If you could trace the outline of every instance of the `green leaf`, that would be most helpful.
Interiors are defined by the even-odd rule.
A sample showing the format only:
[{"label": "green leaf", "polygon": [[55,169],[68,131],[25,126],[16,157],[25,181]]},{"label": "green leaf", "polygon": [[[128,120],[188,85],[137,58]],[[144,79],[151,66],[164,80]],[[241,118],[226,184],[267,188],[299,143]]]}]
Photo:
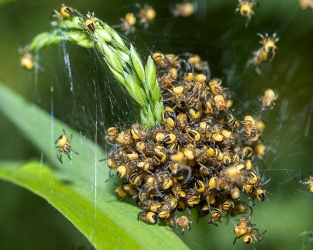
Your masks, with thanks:
[{"label": "green leaf", "polygon": [[163,102],[156,102],[155,106],[154,107],[154,112],[157,124],[160,124],[161,122],[162,116],[164,112],[164,109]]},{"label": "green leaf", "polygon": [[93,48],[94,46],[94,42],[90,39],[89,35],[85,32],[86,33],[82,33],[81,30],[72,30],[64,34],[64,39],[67,40],[71,42],[77,43],[77,45],[78,45],[85,48]]},{"label": "green leaf", "polygon": [[122,63],[123,61],[125,65],[129,65],[131,68],[131,60],[129,54],[125,53],[124,50],[123,50],[118,47],[117,48],[116,46],[115,51],[120,59],[121,59]]},{"label": "green leaf", "polygon": [[[125,85],[125,80],[123,76],[112,68],[109,64],[107,64],[110,69],[112,73],[119,82],[123,85]],[[105,56],[104,59],[105,60],[106,60]]]},{"label": "green leaf", "polygon": [[112,68],[119,73],[122,74],[123,70],[123,67],[120,59],[116,53],[115,55],[114,48],[106,44],[102,44],[101,48],[100,45],[98,48],[101,52],[105,54],[106,60],[106,61],[111,68]]},{"label": "green leaf", "polygon": [[142,64],[141,60],[137,52],[133,46],[132,44],[130,49],[132,62],[136,72],[141,82],[143,82],[145,80],[144,77],[144,68]]},{"label": "green leaf", "polygon": [[149,55],[145,69],[145,80],[149,90],[152,97],[153,102],[155,103],[159,101],[161,101],[161,94],[160,89],[156,81],[156,68],[154,62],[151,57]]},{"label": "green leaf", "polygon": [[123,50],[126,54],[129,54],[129,50],[125,44],[123,40],[117,33],[114,29],[105,23],[103,23],[104,27],[104,29],[108,31],[112,37],[112,43],[114,43],[113,47],[118,47]]},{"label": "green leaf", "polygon": [[186,248],[183,244],[176,245],[178,240],[172,238],[172,233],[164,227],[150,226],[137,221],[136,216],[139,211],[139,209],[129,204],[117,201],[116,198],[108,194],[101,194],[101,199],[95,201],[94,193],[86,194],[82,194],[80,185],[70,184],[65,184],[58,180],[50,168],[37,162],[30,162],[18,167],[6,167],[1,165],[0,170],[0,178],[4,179],[29,190],[45,199],[56,208],[80,230],[93,244],[98,249],[110,249],[114,248],[123,249],[146,249],[154,244],[161,248],[170,247],[170,244],[174,244],[180,248]]},{"label": "green leaf", "polygon": [[61,20],[60,20],[56,18],[51,22],[51,25],[55,27],[59,27],[60,28],[73,30],[74,29],[81,31],[83,30],[82,26],[80,25],[81,19],[80,17],[76,16],[69,18],[65,18]]},{"label": "green leaf", "polygon": [[39,34],[35,37],[34,38],[31,43],[28,47],[27,50],[32,51],[30,50],[40,49],[44,47],[48,46],[52,44],[56,44],[62,40],[62,37],[55,31],[51,32],[43,32]]},{"label": "green leaf", "polygon": [[[107,43],[112,42],[112,38],[110,34],[106,29],[102,28],[102,26],[98,24],[97,23],[96,28],[94,34],[94,36],[98,39],[102,41],[99,42],[100,44],[104,42]],[[98,42],[96,39],[95,42]]]},{"label": "green leaf", "polygon": [[145,78],[146,76],[146,81],[149,87],[149,89],[153,89],[156,83],[156,70],[154,62],[151,57],[152,56],[149,56],[147,62],[145,69],[145,74],[146,72]]},{"label": "green leaf", "polygon": [[[4,85],[0,84],[0,112],[4,115],[21,131],[24,136],[40,150],[44,153],[44,160],[48,159],[48,160],[53,162],[53,164],[70,175],[75,176],[81,176],[90,175],[94,168],[95,162],[106,157],[105,152],[96,146],[96,144],[85,138],[65,124],[59,121],[35,105],[27,101],[12,91]],[[61,164],[56,157],[55,141],[63,132],[64,128],[68,135],[73,134],[72,146],[75,145],[74,150],[78,152],[80,156],[73,155],[72,163],[75,164],[75,168],[68,163],[69,159],[64,159],[64,164]],[[104,171],[104,177],[109,177],[108,173]],[[80,163],[77,166],[76,163]]]},{"label": "green leaf", "polygon": [[152,95],[152,99],[154,103],[155,103],[159,102],[160,104],[162,97],[160,88],[157,83],[151,93]]},{"label": "green leaf", "polygon": [[124,73],[125,85],[128,92],[137,103],[142,107],[146,106],[147,104],[147,99],[145,98],[145,94],[144,92],[137,83],[130,75],[125,72]]},{"label": "green leaf", "polygon": [[[31,142],[41,150],[48,159],[52,160],[55,170],[53,171],[42,162],[31,162],[19,167],[0,167],[0,178],[7,180],[26,188],[39,195],[48,201],[73,223],[92,243],[97,249],[139,249],[156,248],[187,249],[186,245],[166,226],[152,226],[137,221],[137,215],[140,209],[130,204],[120,201],[113,195],[114,181],[105,182],[108,168],[98,161],[105,153],[94,143],[84,138],[70,128],[35,105],[30,103],[7,88],[0,84],[0,111],[14,124],[19,128],[25,137],[29,138]],[[74,137],[72,143],[79,155],[73,155],[72,164],[69,164],[69,159],[63,159],[63,165],[56,158],[54,140],[60,135],[63,127],[68,134],[72,133]],[[81,142],[77,146],[77,141]]]}]

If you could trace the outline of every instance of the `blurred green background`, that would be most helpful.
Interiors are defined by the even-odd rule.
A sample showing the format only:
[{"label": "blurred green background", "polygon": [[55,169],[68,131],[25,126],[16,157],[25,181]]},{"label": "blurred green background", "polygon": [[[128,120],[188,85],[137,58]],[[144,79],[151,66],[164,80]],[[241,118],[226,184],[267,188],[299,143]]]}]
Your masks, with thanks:
[{"label": "blurred green background", "polygon": [[[207,218],[196,221],[195,215],[191,230],[182,235],[178,229],[177,234],[193,249],[312,249],[312,243],[304,244],[305,238],[298,235],[304,230],[313,230],[313,215],[311,211],[313,200],[313,194],[307,191],[307,187],[294,180],[295,176],[299,181],[302,174],[308,178],[313,169],[313,49],[313,13],[311,9],[300,10],[297,0],[278,1],[262,0],[258,8],[254,8],[255,14],[246,29],[245,19],[235,12],[237,1],[199,0],[196,14],[188,18],[172,17],[169,9],[175,6],[175,1],[150,1],[146,2],[155,7],[157,14],[155,22],[147,30],[139,29],[128,37],[144,56],[155,50],[178,54],[185,52],[198,54],[210,63],[211,77],[221,78],[224,86],[228,87],[233,96],[235,116],[241,119],[247,114],[257,117],[262,117],[267,126],[262,138],[268,147],[268,151],[263,161],[256,160],[261,174],[271,181],[266,185],[267,199],[262,203],[256,201],[252,221],[261,232],[268,230],[262,241],[247,247],[240,239],[232,246],[234,238],[232,218],[223,222],[218,228],[207,224]],[[72,117],[67,113],[73,105],[73,101],[61,86],[68,81],[67,71],[62,71],[63,56],[53,52],[61,50],[56,47],[47,49],[40,54],[41,71],[37,82],[34,78],[35,74],[20,67],[18,49],[31,41],[34,36],[41,32],[50,30],[50,21],[53,10],[58,9],[62,2],[25,0],[19,1],[3,2],[0,6],[0,81],[48,111],[51,105],[50,88],[56,81],[58,86],[55,102],[56,116],[78,130],[91,136],[93,124],[83,116]],[[1,229],[0,249],[93,249],[89,242],[60,214],[45,201],[25,190],[5,182],[0,182],[0,198],[2,205],[0,211]],[[0,155],[0,159],[26,161],[33,158],[40,160],[41,156],[40,150],[33,148],[31,142],[25,140],[13,126],[0,115],[0,132],[2,140]],[[67,5],[72,6],[82,12],[95,11],[98,17],[110,25],[118,25],[122,16],[135,8],[136,3],[144,4],[144,1],[119,1],[66,1]],[[276,33],[280,39],[277,43],[277,53],[272,62],[268,62],[260,67],[265,76],[258,75],[252,66],[246,69],[246,63],[252,56],[252,52],[260,47],[258,33]],[[67,44],[69,54],[72,59],[73,78],[80,78],[84,69],[84,79],[96,80],[101,78],[94,63],[93,54]],[[271,88],[278,92],[279,98],[274,109],[261,111],[259,99],[267,88]],[[76,100],[83,100],[84,88],[80,86]],[[104,121],[106,126],[115,121],[114,117]],[[96,104],[91,101],[87,108],[92,110]],[[124,123],[130,123],[131,118],[127,118]]]}]

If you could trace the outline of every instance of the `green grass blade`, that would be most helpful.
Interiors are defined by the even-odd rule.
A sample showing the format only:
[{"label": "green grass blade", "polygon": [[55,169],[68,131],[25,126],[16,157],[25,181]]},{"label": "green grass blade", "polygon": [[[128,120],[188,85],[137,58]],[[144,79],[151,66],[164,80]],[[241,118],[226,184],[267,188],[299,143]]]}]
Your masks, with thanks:
[{"label": "green grass blade", "polygon": [[[26,188],[46,199],[76,226],[92,243],[97,249],[137,249],[158,248],[187,249],[186,245],[166,226],[152,226],[137,221],[137,215],[140,209],[133,205],[120,201],[113,195],[114,181],[104,182],[108,177],[107,168],[103,162],[99,163],[98,160],[104,158],[105,154],[96,144],[84,138],[67,126],[54,118],[52,123],[52,117],[35,105],[30,103],[0,83],[0,110],[23,134],[27,138],[45,154],[44,160],[48,158],[57,170],[53,171],[41,162],[31,162],[19,167],[0,167],[0,178],[7,180]],[[69,134],[73,134],[72,144],[80,155],[73,155],[72,165],[68,158],[63,158],[64,165],[56,159],[54,142],[62,132],[63,127]]]},{"label": "green grass blade", "polygon": [[6,167],[1,165],[0,170],[0,178],[26,188],[45,199],[68,219],[90,240],[97,249],[147,249],[150,247],[158,247],[163,249],[167,247],[179,247],[179,249],[186,248],[182,242],[165,227],[149,226],[137,221],[135,216],[139,209],[129,204],[118,201],[112,196],[108,194],[101,194],[100,200],[95,203],[93,194],[86,195],[81,193],[80,187],[73,184],[65,184],[59,181],[49,167],[42,165],[38,162],[30,162],[18,167]]},{"label": "green grass blade", "polygon": [[[98,173],[102,175],[103,178],[108,178],[108,174],[106,170],[100,171],[105,165],[97,162],[107,156],[104,151],[89,140],[85,138],[65,124],[59,121],[37,106],[29,102],[5,86],[0,84],[0,112],[10,120],[20,130],[23,135],[41,151],[44,153],[44,160],[49,160],[54,165],[62,171],[67,173],[71,176],[82,176],[88,180],[92,179],[93,173],[96,166],[95,161],[100,167]],[[72,165],[66,155],[63,155],[63,160],[64,164],[61,164],[56,157],[55,141],[63,132],[64,128],[68,135],[73,134],[72,144],[75,151],[79,152],[79,155],[72,154]],[[107,186],[102,185],[106,189]]]}]

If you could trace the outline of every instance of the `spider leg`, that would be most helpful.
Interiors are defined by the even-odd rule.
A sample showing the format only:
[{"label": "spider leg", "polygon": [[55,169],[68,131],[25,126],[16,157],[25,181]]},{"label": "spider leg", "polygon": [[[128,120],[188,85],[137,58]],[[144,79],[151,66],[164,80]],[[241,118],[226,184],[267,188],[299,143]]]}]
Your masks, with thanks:
[{"label": "spider leg", "polygon": [[57,150],[56,153],[58,159],[63,165],[62,156],[62,151],[61,150]]},{"label": "spider leg", "polygon": [[69,145],[71,143],[73,136],[73,134],[71,134],[70,139],[68,141]]},{"label": "spider leg", "polygon": [[72,160],[72,159],[69,153],[67,154],[69,159]]},{"label": "spider leg", "polygon": [[272,58],[271,56],[270,62],[274,59],[275,55],[275,53],[272,53]]},{"label": "spider leg", "polygon": [[73,152],[78,155],[79,155],[79,153],[73,150],[70,152]]}]

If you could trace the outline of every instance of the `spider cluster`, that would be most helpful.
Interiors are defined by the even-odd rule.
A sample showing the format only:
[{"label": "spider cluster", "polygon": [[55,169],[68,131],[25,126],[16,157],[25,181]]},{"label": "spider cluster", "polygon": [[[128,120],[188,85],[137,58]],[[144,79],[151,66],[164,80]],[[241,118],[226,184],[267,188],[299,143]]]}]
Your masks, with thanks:
[{"label": "spider cluster", "polygon": [[[206,77],[209,73],[208,63],[204,61],[197,55],[187,54],[179,56],[157,52],[152,55],[157,67],[157,78],[162,92],[165,109],[162,119],[162,124],[155,126],[149,131],[140,124],[133,124],[131,128],[120,131],[115,127],[108,128],[107,141],[113,146],[108,158],[108,165],[111,170],[116,170],[113,175],[126,181],[116,189],[117,194],[122,197],[128,195],[137,199],[137,203],[144,210],[138,214],[138,219],[150,224],[156,224],[160,220],[171,226],[180,226],[184,233],[184,228],[189,228],[192,219],[185,216],[175,217],[175,210],[182,211],[196,208],[200,217],[210,214],[208,223],[215,225],[221,220],[223,213],[233,215],[246,213],[247,205],[239,199],[243,191],[248,194],[252,203],[255,198],[261,201],[265,200],[265,192],[261,187],[266,183],[262,182],[258,171],[254,169],[252,161],[254,153],[260,145],[260,136],[264,128],[251,116],[246,116],[242,122],[236,119],[231,112],[231,97],[226,88],[222,87],[220,79],[215,78],[210,80]],[[256,239],[251,230],[246,235]],[[240,130],[241,122],[243,126]]]}]

